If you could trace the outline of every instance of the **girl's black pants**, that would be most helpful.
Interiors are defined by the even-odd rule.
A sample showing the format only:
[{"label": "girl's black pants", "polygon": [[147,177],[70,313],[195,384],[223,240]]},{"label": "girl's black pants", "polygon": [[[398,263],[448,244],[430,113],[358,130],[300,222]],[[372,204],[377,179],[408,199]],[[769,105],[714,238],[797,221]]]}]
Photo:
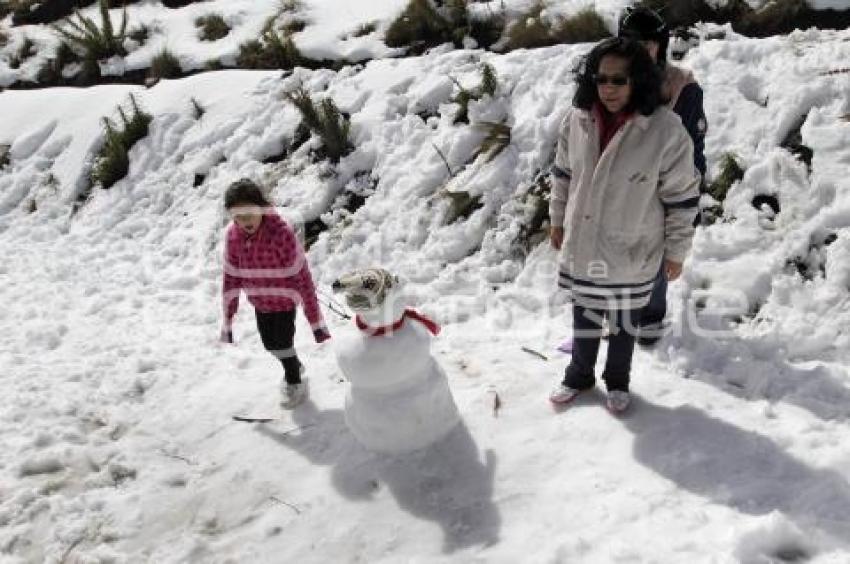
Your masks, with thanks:
[{"label": "girl's black pants", "polygon": [[271,312],[265,313],[255,310],[257,325],[264,347],[282,362],[285,375],[285,381],[290,384],[301,383],[301,364],[297,356],[293,343],[295,331],[295,309],[288,311]]}]

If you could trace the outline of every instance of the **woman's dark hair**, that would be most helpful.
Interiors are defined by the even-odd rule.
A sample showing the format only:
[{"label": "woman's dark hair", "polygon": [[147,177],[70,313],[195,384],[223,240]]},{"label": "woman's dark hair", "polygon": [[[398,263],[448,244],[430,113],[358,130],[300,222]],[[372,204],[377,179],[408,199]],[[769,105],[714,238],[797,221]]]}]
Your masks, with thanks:
[{"label": "woman's dark hair", "polygon": [[254,205],[262,207],[270,207],[271,203],[267,199],[258,185],[249,179],[243,178],[231,184],[226,190],[224,200],[225,209],[230,209],[238,205]]},{"label": "woman's dark hair", "polygon": [[654,63],[645,48],[636,41],[628,38],[615,37],[602,40],[583,59],[574,73],[577,81],[577,89],[573,98],[573,106],[589,111],[599,99],[598,90],[595,79],[602,57],[609,55],[628,60],[628,70],[631,87],[631,97],[624,110],[637,112],[649,116],[661,105],[661,75],[659,67]]}]

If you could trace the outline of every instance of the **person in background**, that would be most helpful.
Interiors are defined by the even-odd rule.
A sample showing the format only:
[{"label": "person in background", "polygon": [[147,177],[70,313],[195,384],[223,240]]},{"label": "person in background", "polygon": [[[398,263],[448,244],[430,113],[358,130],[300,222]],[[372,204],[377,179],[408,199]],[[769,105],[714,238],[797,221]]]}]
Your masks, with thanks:
[{"label": "person in background", "polygon": [[319,306],[315,288],[304,252],[293,230],[276,212],[257,185],[248,179],[241,179],[226,189],[224,206],[232,221],[226,232],[222,293],[224,317],[220,338],[222,342],[233,343],[232,325],[239,306],[239,292],[244,291],[250,303],[254,306],[257,325],[264,347],[282,362],[284,374],[281,384],[281,405],[285,408],[294,408],[307,397],[307,380],[302,378],[303,367],[293,346],[296,305],[302,304],[317,343],[321,343],[330,338]]},{"label": "person in background", "polygon": [[[669,30],[664,20],[653,10],[644,7],[628,8],[619,26],[618,35],[639,41],[646,49],[662,73],[662,102],[679,116],[692,141],[694,149],[694,165],[701,177],[700,191],[704,191],[706,166],[704,151],[704,139],[707,129],[707,122],[703,106],[703,91],[690,72],[667,62]],[[637,340],[640,345],[649,347],[656,344],[664,332],[663,322],[667,312],[667,280],[663,267],[659,272],[648,304],[638,316],[637,323],[640,328]],[[698,212],[694,223],[699,223]]]},{"label": "person in background", "polygon": [[577,91],[561,126],[553,172],[553,188],[550,203],[550,244],[560,251],[559,285],[568,292],[573,303],[573,355],[562,380],[550,394],[550,402],[564,405],[595,385],[595,366],[600,344],[603,319],[607,318],[611,333],[603,378],[608,389],[606,404],[613,413],[623,412],[629,405],[630,370],[635,341],[635,316],[647,304],[660,266],[671,280],[679,276],[694,233],[693,218],[699,199],[699,177],[693,165],[693,145],[678,116],[661,103],[661,72],[644,47],[631,39],[616,37],[602,41],[593,48],[576,71]]}]

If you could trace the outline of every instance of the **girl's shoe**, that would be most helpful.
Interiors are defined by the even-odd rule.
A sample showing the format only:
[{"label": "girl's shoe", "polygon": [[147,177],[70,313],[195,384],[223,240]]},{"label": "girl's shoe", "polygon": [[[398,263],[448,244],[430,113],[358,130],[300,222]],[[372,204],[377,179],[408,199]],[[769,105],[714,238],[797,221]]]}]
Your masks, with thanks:
[{"label": "girl's shoe", "polygon": [[624,412],[630,406],[630,392],[618,390],[613,390],[608,392],[606,401],[607,407],[612,413],[617,414]]},{"label": "girl's shoe", "polygon": [[302,378],[302,382],[294,384],[283,383],[281,387],[281,399],[280,404],[283,409],[293,409],[307,398],[308,394],[308,387],[306,378]]},{"label": "girl's shoe", "polygon": [[562,405],[569,403],[585,390],[581,389],[572,388],[563,383],[560,383],[554,388],[550,394],[549,399],[553,404]]}]

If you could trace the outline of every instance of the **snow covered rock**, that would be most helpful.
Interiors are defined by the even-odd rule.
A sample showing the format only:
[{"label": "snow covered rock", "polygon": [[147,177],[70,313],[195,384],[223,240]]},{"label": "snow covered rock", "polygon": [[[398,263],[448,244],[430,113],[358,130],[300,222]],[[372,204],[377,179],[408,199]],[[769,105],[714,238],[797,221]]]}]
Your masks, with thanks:
[{"label": "snow covered rock", "polygon": [[413,310],[405,308],[398,286],[398,279],[381,269],[370,269],[347,274],[334,283],[334,290],[345,292],[348,304],[356,313],[356,331],[341,338],[336,351],[338,364],[351,384],[346,398],[345,411],[346,423],[356,438],[370,450],[388,453],[403,453],[426,447],[444,437],[460,420],[445,374],[430,353],[431,335],[439,332],[436,324]]}]

